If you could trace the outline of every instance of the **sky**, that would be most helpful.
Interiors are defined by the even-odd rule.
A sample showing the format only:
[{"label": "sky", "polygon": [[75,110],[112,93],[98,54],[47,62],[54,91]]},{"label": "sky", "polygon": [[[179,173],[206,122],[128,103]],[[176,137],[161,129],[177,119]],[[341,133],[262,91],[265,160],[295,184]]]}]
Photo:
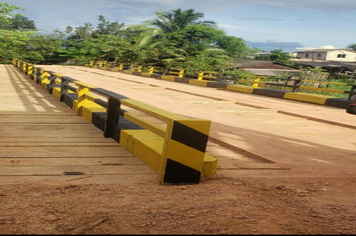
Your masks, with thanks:
[{"label": "sky", "polygon": [[204,14],[203,20],[208,20],[216,22],[218,28],[223,30],[229,35],[241,38],[246,42],[247,46],[268,50],[281,49],[289,52],[307,49],[322,48],[345,48],[349,45],[356,43],[356,0],[9,0],[2,1],[25,9],[19,12],[35,22],[37,28],[43,33],[51,33],[54,29],[63,30],[68,26],[76,27],[89,23],[96,27],[98,23],[98,16],[102,15],[109,21],[122,23],[126,25],[141,24],[145,21],[157,18],[155,12],[174,10],[179,8],[183,10],[192,9],[196,12],[200,12]]}]

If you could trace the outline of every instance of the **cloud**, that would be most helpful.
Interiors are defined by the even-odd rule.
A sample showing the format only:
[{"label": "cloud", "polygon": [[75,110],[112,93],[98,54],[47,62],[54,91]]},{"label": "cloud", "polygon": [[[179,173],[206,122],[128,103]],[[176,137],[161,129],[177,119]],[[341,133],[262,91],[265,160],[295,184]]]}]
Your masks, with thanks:
[{"label": "cloud", "polygon": [[234,25],[222,24],[217,24],[217,26],[222,28],[237,29],[241,29],[243,28]]},{"label": "cloud", "polygon": [[246,41],[246,44],[248,47],[262,49],[260,50],[270,51],[278,49],[280,49],[285,52],[292,52],[296,50],[297,48],[301,48],[304,46],[297,42],[276,42],[276,41],[272,39],[267,42],[258,42]]},{"label": "cloud", "polygon": [[241,17],[237,18],[233,18],[231,19],[245,20],[249,20],[264,21],[282,21],[282,19],[278,18],[261,17],[260,17]]},{"label": "cloud", "polygon": [[320,47],[322,49],[334,49],[336,48],[332,45],[325,45]]},{"label": "cloud", "polygon": [[258,5],[271,7],[275,8],[296,9],[310,9],[326,11],[330,11],[351,10],[356,10],[356,1],[344,0],[312,0],[314,1],[306,0],[287,0],[289,1],[281,0],[271,0],[267,1],[263,0],[250,0],[246,3],[246,1],[242,0],[229,0],[223,2],[228,2],[233,5],[241,5],[245,3],[251,5]]}]

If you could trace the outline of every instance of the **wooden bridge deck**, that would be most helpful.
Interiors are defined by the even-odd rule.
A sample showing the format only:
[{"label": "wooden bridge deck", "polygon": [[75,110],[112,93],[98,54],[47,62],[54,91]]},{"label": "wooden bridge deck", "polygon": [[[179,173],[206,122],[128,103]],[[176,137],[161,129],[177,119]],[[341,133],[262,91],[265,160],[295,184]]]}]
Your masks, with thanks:
[{"label": "wooden bridge deck", "polygon": [[104,138],[101,130],[86,121],[84,117],[78,116],[68,107],[58,100],[17,70],[11,65],[0,65],[0,99],[1,103],[0,110],[0,183],[23,183],[27,181],[73,181],[85,179],[92,181],[108,181],[113,180],[117,182],[149,179],[154,182],[157,174],[112,139]]},{"label": "wooden bridge deck", "polygon": [[[355,116],[349,115],[343,109],[242,93],[230,92],[217,89],[197,86],[90,68],[69,66],[46,66],[44,68],[117,93],[165,110],[190,117],[212,120],[212,124],[207,148],[207,152],[217,157],[219,161],[217,177],[239,178],[246,177],[277,178],[281,177],[296,178],[325,177],[350,178],[355,176],[355,145],[356,135]],[[113,140],[104,138],[102,132],[55,98],[11,65],[0,65],[0,183],[11,183],[41,181],[49,182],[64,181],[72,183],[104,183],[135,182],[144,183],[156,181],[157,174]]]}]

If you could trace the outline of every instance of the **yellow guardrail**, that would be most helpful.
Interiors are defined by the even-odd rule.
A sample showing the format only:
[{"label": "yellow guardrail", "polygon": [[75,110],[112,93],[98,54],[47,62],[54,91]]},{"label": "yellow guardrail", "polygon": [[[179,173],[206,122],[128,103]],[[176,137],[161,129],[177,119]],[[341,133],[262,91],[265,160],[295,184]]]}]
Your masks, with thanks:
[{"label": "yellow guardrail", "polygon": [[[252,88],[265,88],[271,87],[283,90],[295,92],[302,90],[311,94],[314,93],[310,91],[319,92],[345,94],[349,94],[348,99],[352,100],[354,93],[353,89],[355,85],[344,83],[321,81],[304,80],[296,79],[285,79],[275,78],[279,81],[268,81],[270,77],[265,76],[247,75],[236,75],[225,73],[228,77],[225,79],[234,81],[236,85],[243,85],[247,84]],[[161,75],[161,78],[166,80],[175,81],[176,77],[180,78],[184,78],[185,69],[180,69],[168,68],[164,69],[159,67],[150,66],[148,69],[148,72],[143,72],[143,67],[141,66],[136,69],[134,65],[132,71],[142,72],[141,74],[147,76],[151,76],[151,74],[157,74]],[[202,85],[206,86],[207,82],[216,82],[218,83],[224,79],[224,74],[218,72],[210,71],[200,71],[196,77],[197,81],[190,81],[189,83],[197,85]],[[323,88],[316,85],[316,84],[335,85],[344,85],[345,87],[350,86],[350,90],[346,90],[330,88]],[[88,66],[96,64],[92,60]],[[251,89],[245,88],[243,89],[247,91],[251,91]],[[309,85],[306,83],[314,83],[314,85]],[[123,71],[126,73],[132,72],[130,71]],[[119,68],[124,69],[120,65]]]},{"label": "yellow guardrail", "polygon": [[[199,183],[201,178],[214,176],[217,169],[217,158],[207,153],[206,148],[211,124],[211,120],[193,119],[166,111],[95,86],[56,73],[13,58],[13,64],[37,83],[41,84],[44,89],[73,109],[79,115],[85,117],[88,122],[92,123],[104,132],[104,136],[113,138],[129,151],[158,173],[158,183]],[[130,112],[122,108],[129,108]]]}]

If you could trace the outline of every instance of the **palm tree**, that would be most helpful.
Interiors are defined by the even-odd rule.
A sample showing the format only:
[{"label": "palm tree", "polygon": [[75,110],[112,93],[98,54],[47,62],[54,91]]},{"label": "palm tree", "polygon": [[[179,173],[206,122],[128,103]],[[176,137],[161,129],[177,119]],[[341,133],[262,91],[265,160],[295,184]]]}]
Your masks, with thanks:
[{"label": "palm tree", "polygon": [[216,23],[212,21],[199,21],[199,19],[203,18],[204,14],[199,12],[194,12],[194,10],[190,9],[183,11],[180,9],[175,9],[177,10],[172,10],[164,12],[158,12],[154,13],[158,16],[158,19],[154,19],[152,20],[146,21],[146,24],[157,27],[161,29],[163,33],[169,33],[178,31],[183,29],[189,25],[205,25],[211,27],[216,27]]}]

